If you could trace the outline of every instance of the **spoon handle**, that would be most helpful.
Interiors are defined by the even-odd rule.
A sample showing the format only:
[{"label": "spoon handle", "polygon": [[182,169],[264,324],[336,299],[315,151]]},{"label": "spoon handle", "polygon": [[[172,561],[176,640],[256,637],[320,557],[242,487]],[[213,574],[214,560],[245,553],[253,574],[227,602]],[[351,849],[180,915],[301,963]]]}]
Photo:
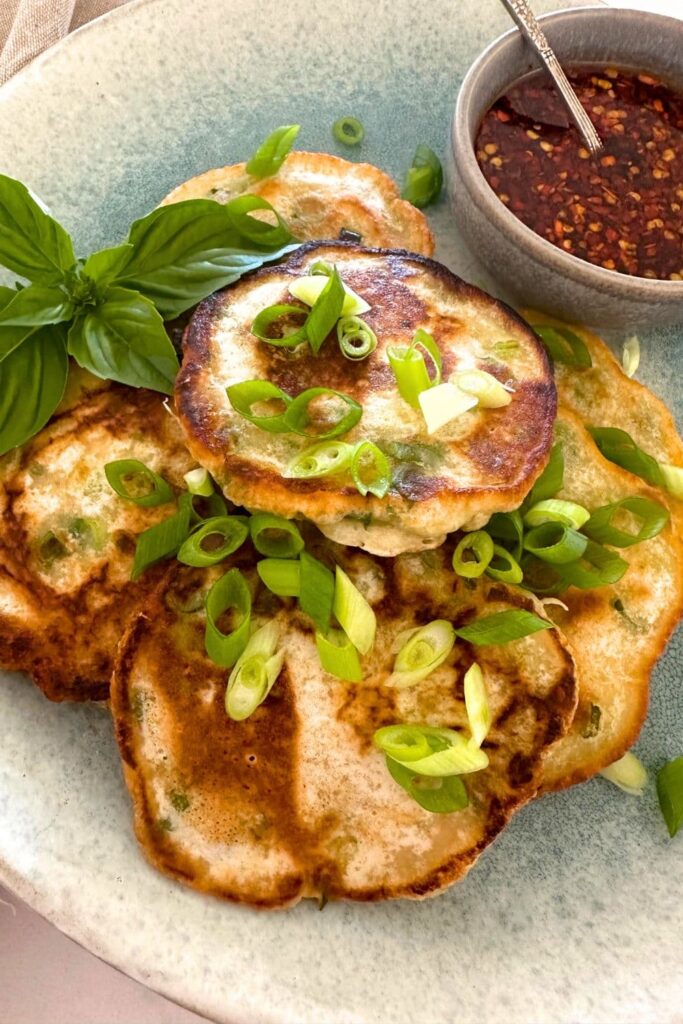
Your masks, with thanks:
[{"label": "spoon handle", "polygon": [[526,0],[501,0],[519,27],[522,33],[539,56],[552,78],[573,121],[583,138],[590,152],[595,155],[602,151],[603,145],[591,121],[573,89],[559,61]]}]

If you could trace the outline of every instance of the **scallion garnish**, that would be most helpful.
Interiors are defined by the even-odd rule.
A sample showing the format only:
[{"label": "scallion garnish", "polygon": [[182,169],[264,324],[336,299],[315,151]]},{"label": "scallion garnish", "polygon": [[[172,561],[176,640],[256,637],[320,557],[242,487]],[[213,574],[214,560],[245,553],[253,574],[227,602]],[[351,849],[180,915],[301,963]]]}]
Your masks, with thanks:
[{"label": "scallion garnish", "polygon": [[[251,615],[251,594],[242,573],[234,567],[217,580],[207,594],[206,608],[205,650],[214,663],[222,667],[233,667],[246,648],[249,639]],[[222,616],[230,610],[234,610],[238,618],[237,625],[227,634],[219,628],[218,623]]]},{"label": "scallion garnish", "polygon": [[490,535],[485,531],[481,530],[465,534],[455,549],[452,561],[453,568],[458,575],[467,578],[477,578],[483,575],[494,554],[494,545]]},{"label": "scallion garnish", "polygon": [[408,761],[404,762],[396,753],[398,745],[395,727],[383,727],[376,731],[373,738],[375,745],[386,754],[385,743],[388,734],[390,747],[395,753],[387,756],[400,763],[405,763],[413,773],[429,777],[445,777],[455,775],[467,774],[481,770],[488,766],[488,757],[482,750],[470,745],[464,735],[452,729],[410,724],[402,727],[405,744],[407,736],[410,732],[425,739],[430,749],[430,753],[416,759],[411,748]]},{"label": "scallion garnish", "polygon": [[541,560],[530,554],[525,553],[520,562],[523,573],[522,587],[536,594],[544,596],[552,596],[560,593],[565,590],[567,586],[558,566]]},{"label": "scallion garnish", "polygon": [[301,307],[285,304],[276,304],[265,308],[257,315],[251,325],[251,333],[260,340],[277,347],[292,348],[296,347],[307,340],[305,324],[308,314]]},{"label": "scallion garnish", "polygon": [[300,556],[300,586],[299,603],[302,610],[311,617],[317,628],[323,635],[327,635],[333,608],[335,589],[335,578],[331,571],[321,562],[304,550]]},{"label": "scallion garnish", "polygon": [[477,406],[478,402],[477,398],[464,392],[452,383],[446,382],[434,386],[420,393],[418,399],[425,421],[428,433],[432,434],[459,416]]},{"label": "scallion garnish", "polygon": [[636,796],[642,796],[648,778],[646,769],[635,755],[629,751],[622,758],[600,771],[600,775],[631,795]]},{"label": "scallion garnish", "polygon": [[174,501],[174,493],[171,487],[163,478],[137,459],[123,459],[110,462],[104,465],[105,476],[110,486],[120,497],[141,507],[154,507]]},{"label": "scallion garnish", "polygon": [[486,532],[495,540],[501,542],[517,561],[522,556],[523,526],[522,516],[518,509],[507,513],[494,513],[486,526]]},{"label": "scallion garnish", "polygon": [[256,566],[258,575],[267,588],[273,593],[281,597],[299,597],[301,584],[301,568],[299,560],[271,558],[266,558],[259,561]]},{"label": "scallion garnish", "polygon": [[512,400],[512,394],[492,374],[476,368],[456,373],[450,377],[450,381],[467,394],[474,396],[478,401],[479,406],[483,408],[501,408],[510,404]]},{"label": "scallion garnish", "polygon": [[[284,414],[292,401],[291,397],[275,385],[266,380],[249,380],[229,386],[225,391],[233,409],[250,422],[262,429],[272,433],[286,433],[289,429],[285,423]],[[256,405],[266,406],[269,411],[259,414],[252,411]],[[270,411],[274,405],[278,406],[277,411]]]},{"label": "scallion garnish", "polygon": [[385,760],[388,771],[394,780],[424,809],[432,813],[452,813],[466,808],[469,803],[467,791],[460,777],[456,775],[435,779],[418,775],[407,766],[386,755]]},{"label": "scallion garnish", "polygon": [[655,486],[666,487],[666,482],[661,468],[657,460],[641,449],[627,432],[618,428],[588,427],[589,432],[604,457]]},{"label": "scallion garnish", "polygon": [[139,534],[137,540],[131,579],[136,580],[152,565],[176,554],[189,533],[191,516],[191,495],[184,493],[179,496],[176,513]]},{"label": "scallion garnish", "polygon": [[346,292],[336,267],[327,280],[312,308],[306,321],[305,327],[307,340],[313,353],[317,355],[327,337],[333,329],[337,321],[341,317],[346,297]]},{"label": "scallion garnish", "polygon": [[[593,540],[601,544],[609,544],[615,547],[625,548],[657,536],[670,520],[669,511],[659,503],[640,496],[630,496],[594,510],[584,527],[584,532]],[[636,520],[636,533],[614,525],[614,520],[625,512]]]},{"label": "scallion garnish", "polygon": [[341,352],[346,358],[352,361],[359,361],[368,357],[377,348],[377,337],[364,320],[354,314],[353,316],[344,316],[337,322],[337,338]]},{"label": "scallion garnish", "polygon": [[486,645],[501,645],[533,634],[539,631],[553,628],[553,623],[543,619],[531,612],[521,609],[515,609],[491,614],[475,620],[470,624],[454,629],[457,637],[470,643],[481,646]]},{"label": "scallion garnish", "polygon": [[[419,395],[433,386],[441,383],[442,360],[441,353],[432,336],[420,328],[415,334],[409,346],[390,346],[387,350],[387,356],[396,379],[401,397],[416,410],[420,408]],[[423,351],[429,355],[434,367],[434,377],[430,378],[425,361]]]},{"label": "scallion garnish", "polygon": [[[228,515],[227,504],[222,494],[214,492],[207,496],[191,493],[191,526],[195,526],[209,519]],[[243,517],[246,523],[246,517]]]},{"label": "scallion garnish", "polygon": [[662,767],[658,773],[656,782],[659,804],[670,835],[672,839],[683,825],[683,757],[678,757]]},{"label": "scallion garnish", "polygon": [[237,517],[222,516],[209,519],[196,529],[182,544],[177,554],[177,560],[184,564],[197,567],[206,567],[219,563],[239,548],[249,536],[249,527]]},{"label": "scallion garnish", "polygon": [[568,527],[578,530],[589,520],[591,513],[581,505],[574,502],[555,499],[547,499],[535,503],[524,515],[524,523],[531,528],[550,522],[559,523]]},{"label": "scallion garnish", "polygon": [[409,632],[396,657],[392,673],[387,681],[388,685],[403,688],[411,686],[427,677],[446,660],[455,644],[455,632],[451,623],[445,620],[434,620],[426,625]]},{"label": "scallion garnish", "polygon": [[404,187],[401,195],[403,199],[422,209],[438,199],[443,185],[443,172],[441,162],[432,149],[421,143],[416,149],[412,165],[407,173]]},{"label": "scallion garnish", "polygon": [[466,709],[471,736],[470,744],[476,747],[481,746],[491,727],[491,711],[488,699],[484,677],[480,667],[475,661],[465,673],[463,684]]},{"label": "scallion garnish", "polygon": [[276,651],[279,640],[279,628],[276,622],[271,621],[255,631],[249,639],[243,652],[236,662],[229,677],[225,698],[225,708],[229,717],[236,721],[246,720],[267,697],[280,673],[284,659],[284,651]]},{"label": "scallion garnish", "polygon": [[504,582],[514,584],[518,584],[522,582],[523,576],[522,570],[513,555],[500,545],[494,544],[493,556],[486,570],[487,575],[494,579]]},{"label": "scallion garnish", "polygon": [[369,492],[379,498],[385,497],[391,485],[392,480],[390,464],[388,458],[374,443],[367,441],[361,441],[353,450],[350,469],[353,480],[359,492],[364,496]]},{"label": "scallion garnish", "polygon": [[549,355],[555,361],[579,369],[589,369],[592,365],[592,360],[589,350],[581,338],[568,328],[548,325],[532,325],[533,329],[543,343]]},{"label": "scallion garnish", "polygon": [[560,571],[565,585],[572,585],[580,589],[590,589],[618,582],[628,569],[628,563],[613,552],[605,548],[590,539],[586,546],[583,556],[579,560],[562,565]]},{"label": "scallion garnish", "polygon": [[659,466],[664,478],[664,485],[667,491],[677,498],[683,500],[683,468],[661,462],[660,461]]},{"label": "scallion garnish", "polygon": [[406,764],[429,756],[433,751],[427,739],[426,730],[410,725],[398,724],[384,727],[375,733],[374,742],[387,756]]},{"label": "scallion garnish", "polygon": [[[362,417],[362,406],[351,397],[340,392],[324,387],[314,387],[306,390],[290,401],[283,417],[285,428],[303,436],[314,438],[321,441],[336,438],[350,431]],[[312,415],[311,402],[319,416]],[[321,429],[315,430],[317,424]]]},{"label": "scallion garnish", "polygon": [[536,481],[524,504],[524,508],[529,508],[541,501],[553,498],[563,486],[564,468],[564,457],[561,443],[556,443],[551,450],[548,463],[543,471]]},{"label": "scallion garnish", "polygon": [[633,378],[638,368],[640,361],[640,345],[639,338],[634,335],[625,341],[622,352],[622,367],[625,374],[628,378]]},{"label": "scallion garnish", "polygon": [[[311,275],[303,276],[295,279],[289,286],[291,295],[313,308],[329,283],[329,278],[335,274],[335,268],[325,264],[326,272],[313,272],[315,267],[322,265],[322,260],[313,265]],[[370,305],[352,289],[342,282],[344,297],[341,312],[342,317],[354,317],[371,309]]]},{"label": "scallion garnish", "polygon": [[285,478],[303,479],[324,477],[344,472],[350,468],[354,452],[354,446],[340,441],[325,441],[305,449],[292,459],[283,472]]},{"label": "scallion garnish", "polygon": [[554,564],[563,564],[575,561],[583,556],[589,539],[577,531],[557,521],[549,521],[529,531],[524,538],[523,544],[524,549],[544,561]]},{"label": "scallion garnish", "polygon": [[351,146],[355,146],[360,144],[364,137],[365,131],[363,125],[357,118],[350,116],[344,116],[335,121],[332,127],[332,134],[337,141],[345,145]]},{"label": "scallion garnish", "polygon": [[336,569],[333,608],[334,615],[348,637],[361,654],[366,655],[370,650],[374,642],[376,630],[376,617],[373,609],[348,576],[338,565]]},{"label": "scallion garnish", "polygon": [[357,649],[343,631],[336,629],[330,629],[326,634],[316,631],[315,639],[319,656],[323,669],[335,677],[346,681],[355,682],[362,682],[362,671]]},{"label": "scallion garnish", "polygon": [[200,466],[184,475],[184,480],[190,494],[202,497],[210,497],[214,492],[213,482],[207,470]]},{"label": "scallion garnish", "polygon": [[289,153],[300,130],[300,125],[286,125],[274,130],[257,149],[246,165],[246,172],[255,178],[260,179],[274,175],[280,168]]},{"label": "scallion garnish", "polygon": [[249,530],[253,544],[257,551],[264,555],[276,558],[295,558],[303,549],[304,543],[298,528],[293,521],[270,513],[256,513],[249,518]]}]

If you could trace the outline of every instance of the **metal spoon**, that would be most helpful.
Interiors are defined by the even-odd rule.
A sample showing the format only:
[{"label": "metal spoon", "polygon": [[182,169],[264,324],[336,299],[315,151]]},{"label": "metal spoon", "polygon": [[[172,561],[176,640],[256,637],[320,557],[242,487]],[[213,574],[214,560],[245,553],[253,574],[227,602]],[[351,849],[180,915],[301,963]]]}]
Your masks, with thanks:
[{"label": "metal spoon", "polygon": [[552,78],[573,122],[576,126],[591,153],[597,156],[603,149],[603,144],[584,108],[581,104],[536,18],[526,0],[500,0],[519,27],[523,35],[538,55]]}]

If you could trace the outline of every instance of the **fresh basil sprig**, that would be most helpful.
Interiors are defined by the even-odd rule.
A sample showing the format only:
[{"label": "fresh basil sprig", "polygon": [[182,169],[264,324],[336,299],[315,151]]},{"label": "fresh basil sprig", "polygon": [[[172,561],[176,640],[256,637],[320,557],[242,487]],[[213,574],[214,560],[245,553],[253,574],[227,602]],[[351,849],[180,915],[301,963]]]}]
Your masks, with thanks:
[{"label": "fresh basil sprig", "polygon": [[228,283],[297,247],[283,222],[267,202],[256,196],[240,197],[224,205],[210,200],[191,200],[159,208],[133,223],[125,243],[98,251],[85,259],[76,259],[70,236],[25,185],[10,177],[0,174],[0,265],[20,278],[14,288],[0,287],[0,455],[25,442],[44,426],[60,402],[68,375],[68,356],[99,377],[171,394],[179,362],[164,326],[164,320],[174,318]]}]

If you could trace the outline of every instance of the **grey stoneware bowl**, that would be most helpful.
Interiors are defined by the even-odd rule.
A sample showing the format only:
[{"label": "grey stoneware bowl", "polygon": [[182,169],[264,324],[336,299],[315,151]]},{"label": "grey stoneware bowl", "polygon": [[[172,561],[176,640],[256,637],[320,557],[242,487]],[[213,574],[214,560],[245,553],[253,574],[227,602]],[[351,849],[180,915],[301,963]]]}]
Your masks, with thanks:
[{"label": "grey stoneware bowl", "polygon": [[[567,319],[604,327],[631,327],[683,323],[683,281],[650,280],[600,268],[559,249],[526,226],[499,200],[479,169],[473,144],[481,118],[488,108],[515,80],[538,67],[538,61],[515,27],[492,43],[472,65],[461,87],[453,120],[449,152],[448,187],[452,208],[466,243],[496,279],[501,281],[516,301]],[[539,19],[549,41],[562,63],[607,63],[626,69],[647,70],[683,91],[683,21],[640,11],[585,7],[557,11]]]}]

